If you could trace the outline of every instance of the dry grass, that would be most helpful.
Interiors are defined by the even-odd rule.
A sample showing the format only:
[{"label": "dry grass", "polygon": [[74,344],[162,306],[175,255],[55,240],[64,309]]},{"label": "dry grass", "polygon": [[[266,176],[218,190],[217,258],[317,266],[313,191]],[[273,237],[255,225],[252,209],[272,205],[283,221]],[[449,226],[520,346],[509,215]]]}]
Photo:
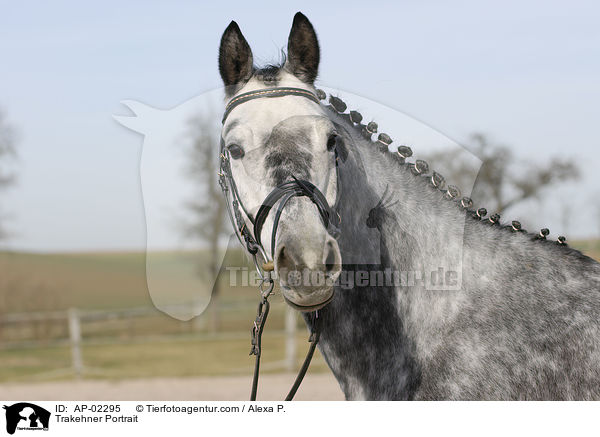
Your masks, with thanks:
[{"label": "dry grass", "polygon": [[[193,336],[181,336],[170,338],[159,338],[133,339],[126,342],[114,344],[91,343],[84,346],[82,351],[85,368],[84,378],[119,379],[154,377],[185,377],[227,375],[246,375],[251,373],[255,358],[248,355],[250,347],[249,334],[240,333],[232,336],[218,335],[210,339]],[[70,349],[66,346],[60,346],[0,351],[0,382],[40,381],[69,379],[74,376],[70,369]],[[283,371],[285,337],[283,333],[266,331],[263,340],[264,351],[261,367],[264,373]],[[308,347],[307,335],[303,333],[298,334],[296,339],[299,354],[296,365],[298,369]],[[321,355],[317,353],[311,365],[311,372],[319,373],[328,369]]]}]

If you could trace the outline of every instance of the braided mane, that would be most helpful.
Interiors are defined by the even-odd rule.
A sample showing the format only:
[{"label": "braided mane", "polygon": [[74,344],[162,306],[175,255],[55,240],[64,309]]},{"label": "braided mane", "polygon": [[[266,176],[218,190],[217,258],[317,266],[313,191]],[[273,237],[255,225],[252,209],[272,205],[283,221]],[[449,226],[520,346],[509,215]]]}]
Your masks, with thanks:
[{"label": "braided mane", "polygon": [[[413,155],[412,149],[406,145],[399,145],[395,153],[389,151],[389,146],[393,141],[387,133],[380,133],[374,138],[378,131],[378,124],[372,121],[366,124],[362,123],[364,117],[358,112],[351,109],[348,113],[346,103],[338,97],[330,95],[328,100],[329,104],[325,107],[340,115],[357,131],[367,140],[373,142],[380,152],[388,156],[399,164],[406,167],[415,177],[423,177],[429,179],[430,186],[443,192],[446,200],[453,202],[470,217],[475,220],[504,229],[508,232],[526,234],[533,240],[568,247],[565,236],[560,235],[555,242],[546,239],[550,232],[548,228],[543,228],[537,233],[531,233],[522,228],[521,223],[515,219],[508,224],[502,224],[500,215],[496,213],[487,216],[488,212],[486,208],[473,209],[473,200],[468,197],[461,197],[461,192],[459,188],[453,185],[446,185],[445,178],[436,171],[430,171],[429,165],[426,161],[418,159],[413,162],[406,161]],[[322,89],[316,89],[317,97],[321,100],[327,100],[327,95]],[[580,251],[570,248],[570,251],[583,255]]]}]

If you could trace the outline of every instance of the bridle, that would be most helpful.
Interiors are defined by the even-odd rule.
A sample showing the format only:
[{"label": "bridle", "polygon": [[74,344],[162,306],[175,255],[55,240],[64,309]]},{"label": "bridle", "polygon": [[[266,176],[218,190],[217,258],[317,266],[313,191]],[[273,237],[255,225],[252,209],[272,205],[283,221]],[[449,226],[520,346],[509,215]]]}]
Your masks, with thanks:
[{"label": "bridle", "polygon": [[[253,325],[250,355],[256,355],[253,381],[250,401],[256,400],[261,352],[261,337],[268,316],[270,305],[268,299],[274,288],[273,272],[276,235],[281,214],[287,203],[294,197],[308,197],[317,208],[324,225],[329,233],[335,238],[339,238],[341,219],[337,211],[340,197],[340,179],[338,163],[339,154],[337,148],[334,150],[337,184],[337,198],[333,208],[329,206],[325,196],[315,185],[308,181],[298,179],[292,175],[292,179],[275,187],[264,200],[255,217],[246,209],[241,199],[231,171],[230,154],[221,137],[219,182],[227,203],[226,207],[230,220],[236,231],[236,236],[252,257],[257,272],[262,281],[259,286],[260,298],[256,318]],[[242,103],[259,98],[273,98],[287,96],[304,97],[320,105],[319,98],[309,90],[290,87],[276,87],[252,91],[238,95],[231,99],[226,106],[222,121],[223,125],[233,109]],[[308,368],[320,336],[321,319],[316,309],[311,315],[313,322],[309,340],[310,346],[303,364],[285,400],[292,400]],[[274,220],[271,235],[270,256],[268,256],[261,239],[261,233],[265,222],[272,210],[274,210]],[[243,218],[242,212],[253,226],[252,233]],[[259,252],[264,262],[260,265],[257,256]]]}]

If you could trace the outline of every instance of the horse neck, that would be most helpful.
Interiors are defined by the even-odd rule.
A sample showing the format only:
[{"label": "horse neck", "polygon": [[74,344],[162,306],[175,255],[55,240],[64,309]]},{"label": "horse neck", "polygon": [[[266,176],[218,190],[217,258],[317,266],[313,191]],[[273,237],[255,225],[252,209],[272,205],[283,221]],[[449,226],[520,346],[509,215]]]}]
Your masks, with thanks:
[{"label": "horse neck", "polygon": [[[449,316],[455,300],[452,293],[443,292],[425,293],[426,285],[410,275],[423,277],[439,270],[461,272],[457,255],[462,247],[465,213],[456,205],[444,199],[441,192],[411,174],[406,165],[392,159],[389,152],[382,152],[373,142],[363,139],[354,129],[348,129],[346,141],[351,155],[340,167],[342,195],[340,205],[342,221],[342,236],[339,241],[344,265],[334,301],[320,312],[322,328],[321,350],[349,398],[373,398],[410,399],[419,379],[419,337],[412,328],[435,329],[443,320],[426,320],[431,308],[439,308],[435,313],[441,318]],[[370,276],[367,285],[356,286],[356,278]],[[348,125],[346,120],[333,120]],[[404,278],[409,283],[398,285]],[[388,384],[392,380],[402,383]]]},{"label": "horse neck", "polygon": [[[465,240],[465,229],[482,228],[465,211],[456,200],[448,199],[445,192],[433,186],[429,177],[413,175],[408,164],[404,163],[385,147],[364,138],[343,116],[341,122],[348,126],[350,158],[341,168],[341,195],[342,237],[340,244],[344,264],[364,264],[413,273],[412,277],[429,289],[459,289],[462,269],[462,252]],[[453,272],[460,276],[445,276],[442,284],[436,276],[442,268],[444,273]],[[409,289],[412,293],[423,288],[416,284]],[[406,294],[408,287],[399,287],[398,294]]]}]

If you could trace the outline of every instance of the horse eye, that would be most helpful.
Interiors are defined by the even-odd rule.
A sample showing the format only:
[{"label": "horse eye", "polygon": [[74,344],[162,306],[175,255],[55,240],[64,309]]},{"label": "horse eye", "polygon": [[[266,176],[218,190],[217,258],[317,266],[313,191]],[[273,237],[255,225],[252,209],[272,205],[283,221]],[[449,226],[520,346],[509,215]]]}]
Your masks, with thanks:
[{"label": "horse eye", "polygon": [[338,134],[333,134],[329,136],[327,143],[327,149],[328,151],[332,151],[335,147],[337,143]]},{"label": "horse eye", "polygon": [[240,159],[244,157],[245,153],[243,149],[243,148],[236,144],[232,144],[227,147],[227,148],[233,160],[234,159]]}]

